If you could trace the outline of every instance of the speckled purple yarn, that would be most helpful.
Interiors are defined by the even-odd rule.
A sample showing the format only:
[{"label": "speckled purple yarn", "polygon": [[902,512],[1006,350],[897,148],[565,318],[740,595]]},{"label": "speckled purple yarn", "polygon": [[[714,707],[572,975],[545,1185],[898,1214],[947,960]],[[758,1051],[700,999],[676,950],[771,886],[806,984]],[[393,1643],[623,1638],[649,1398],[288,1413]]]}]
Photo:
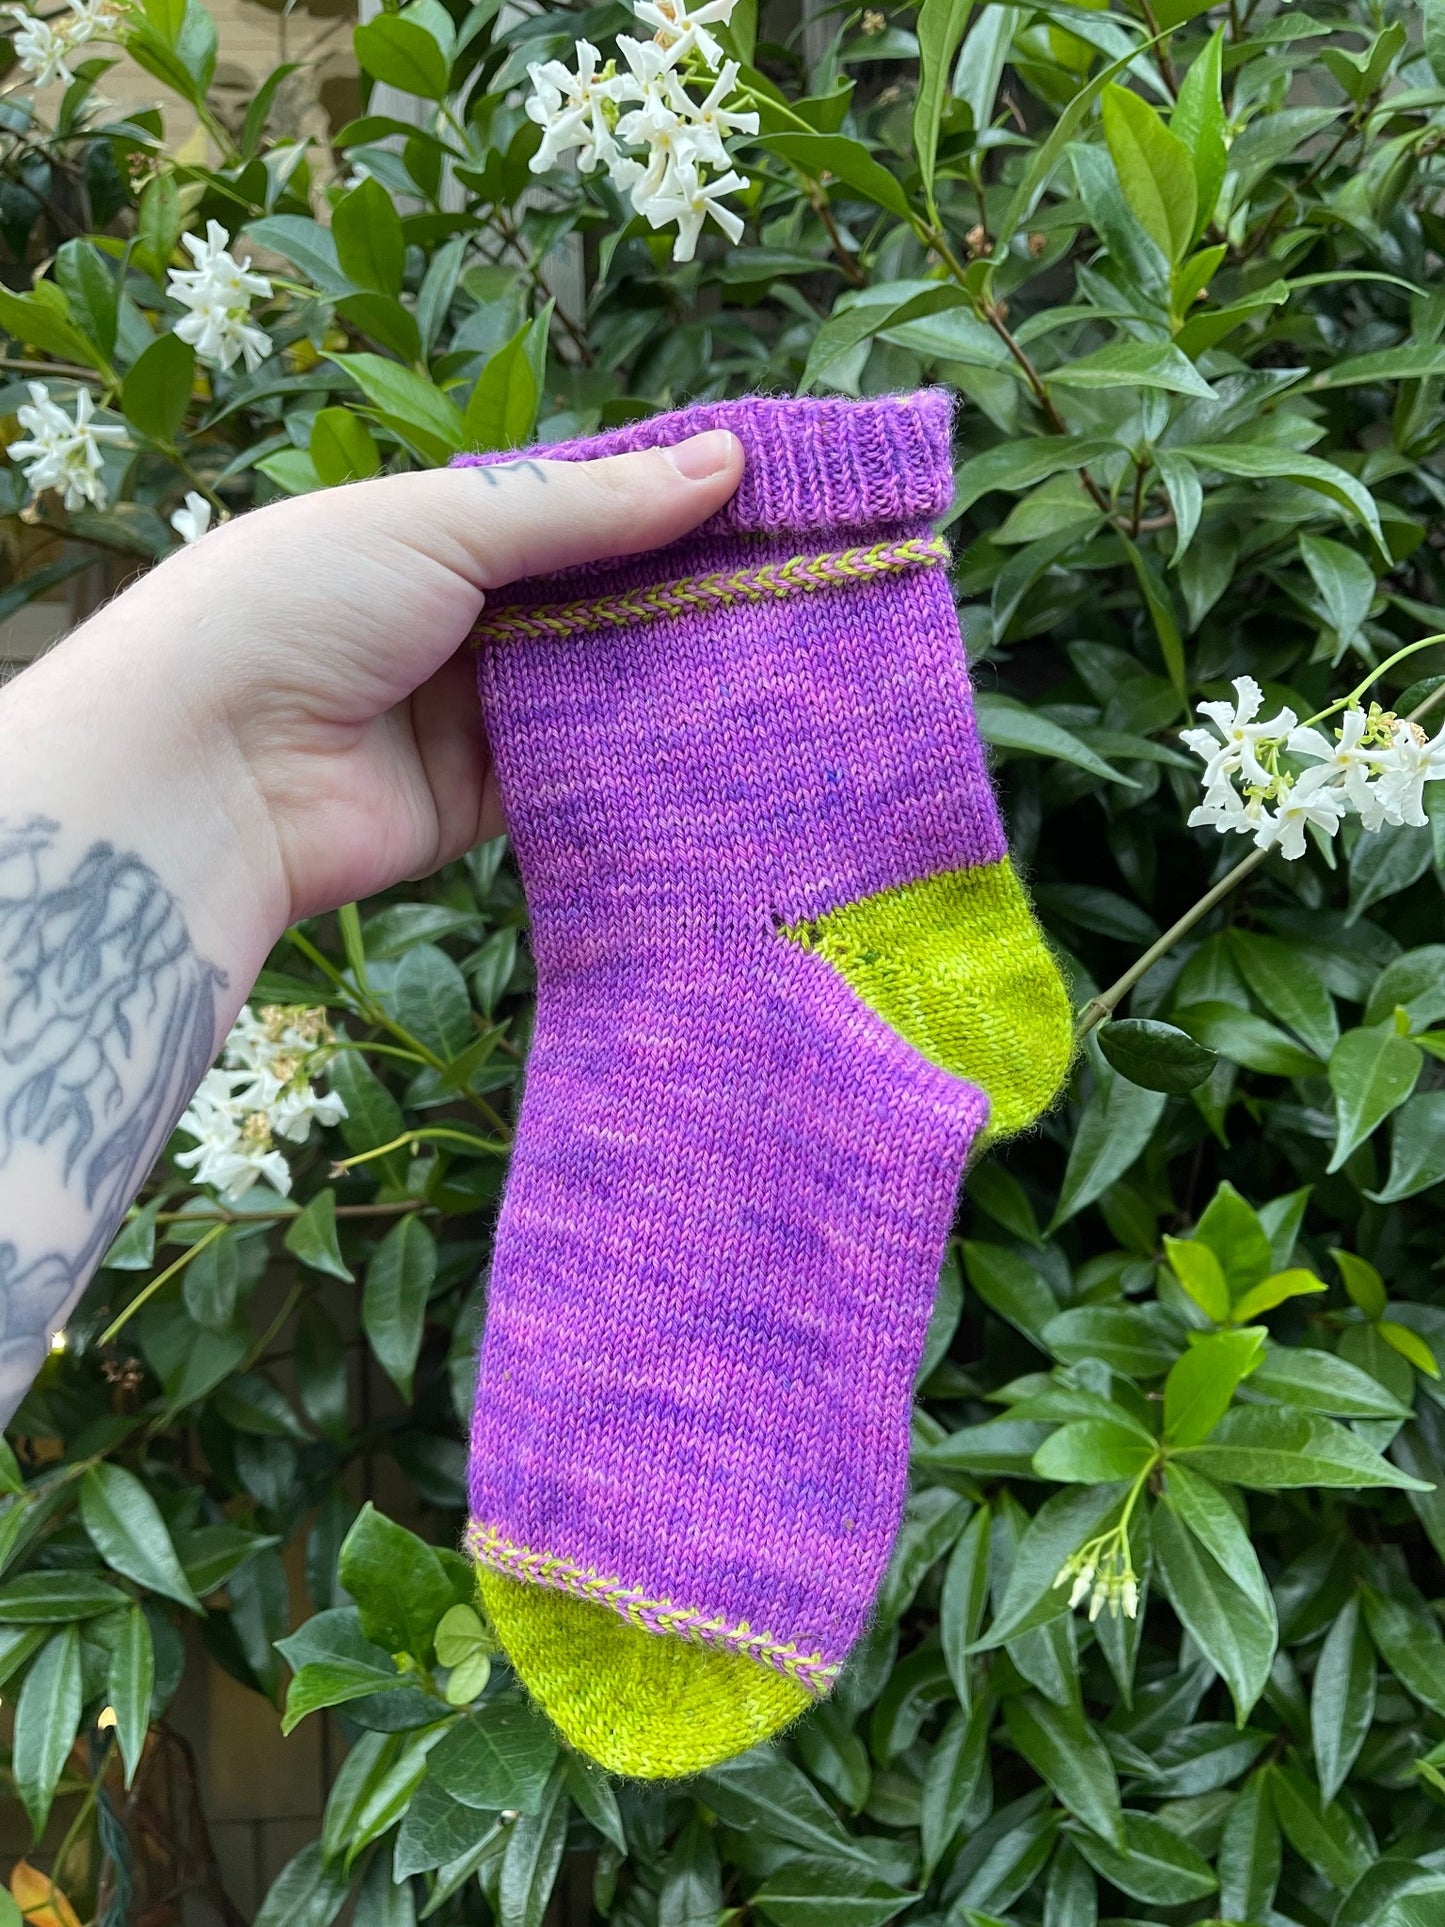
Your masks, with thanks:
[{"label": "speckled purple yarn", "polygon": [[[968,1145],[987,1111],[981,1094],[923,1058],[860,1001],[826,961],[780,936],[778,928],[887,887],[1004,856],[1004,840],[980,754],[946,568],[576,637],[483,648],[479,688],[531,914],[538,987],[537,1027],[497,1242],[471,1440],[472,1519],[516,1544],[839,1661],[862,1631],[899,1522],[906,1475],[910,1392]],[[950,499],[949,399],[939,391],[862,402],[760,399],[704,405],[535,454],[567,460],[674,442],[708,427],[730,427],[744,443],[748,469],[735,498],[701,530],[662,552],[605,569],[609,591],[927,532]],[[570,570],[565,583],[532,582],[495,599],[540,604],[588,593],[589,577]]]}]

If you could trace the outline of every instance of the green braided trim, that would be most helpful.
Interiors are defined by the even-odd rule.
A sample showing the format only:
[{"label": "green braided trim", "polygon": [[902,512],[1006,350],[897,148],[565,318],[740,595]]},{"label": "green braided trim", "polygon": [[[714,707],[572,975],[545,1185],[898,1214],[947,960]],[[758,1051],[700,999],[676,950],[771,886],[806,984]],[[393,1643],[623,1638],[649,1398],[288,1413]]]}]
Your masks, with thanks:
[{"label": "green braided trim", "polygon": [[747,568],[731,573],[715,573],[546,608],[503,608],[482,616],[468,638],[474,644],[559,637],[686,614],[706,607],[779,598],[801,592],[810,592],[889,573],[936,566],[948,560],[948,547],[940,537],[875,544]]},{"label": "green braided trim", "polygon": [[680,1607],[667,1600],[650,1599],[621,1581],[546,1553],[535,1552],[503,1537],[497,1530],[474,1522],[469,1526],[465,1541],[468,1552],[480,1563],[514,1579],[563,1591],[577,1598],[608,1607],[630,1623],[646,1630],[740,1653],[791,1678],[821,1697],[828,1692],[840,1672],[839,1664],[825,1662],[821,1653],[801,1654],[794,1642],[785,1643],[753,1631],[745,1621],[733,1624],[722,1617]]}]

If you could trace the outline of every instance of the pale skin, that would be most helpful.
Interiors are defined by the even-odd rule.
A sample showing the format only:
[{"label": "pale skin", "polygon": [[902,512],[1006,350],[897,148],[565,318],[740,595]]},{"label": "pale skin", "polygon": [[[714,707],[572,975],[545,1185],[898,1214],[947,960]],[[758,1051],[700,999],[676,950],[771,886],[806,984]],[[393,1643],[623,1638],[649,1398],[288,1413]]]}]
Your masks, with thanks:
[{"label": "pale skin", "polygon": [[708,518],[737,488],[744,462],[736,437],[716,431],[670,448],[582,463],[540,462],[394,476],[277,504],[227,523],[167,560],[0,691],[0,1424],[9,1420],[277,940],[290,923],[433,871],[504,828],[465,640],[486,599],[517,579],[668,544]]}]

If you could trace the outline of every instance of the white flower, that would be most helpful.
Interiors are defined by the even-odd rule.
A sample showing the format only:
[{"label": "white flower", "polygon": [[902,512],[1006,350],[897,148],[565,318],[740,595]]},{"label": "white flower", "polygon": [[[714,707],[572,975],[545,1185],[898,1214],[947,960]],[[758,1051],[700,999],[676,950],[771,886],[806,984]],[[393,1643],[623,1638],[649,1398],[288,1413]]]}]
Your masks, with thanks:
[{"label": "white flower", "polygon": [[579,172],[592,173],[599,165],[610,166],[617,152],[605,107],[621,98],[616,77],[600,73],[600,51],[586,40],[574,43],[578,70],[574,74],[558,60],[533,64],[527,68],[534,92],[525,105],[528,116],[544,128],[543,140],[529,167],[537,173],[549,170],[561,156],[576,149]]},{"label": "white flower", "polygon": [[228,250],[229,234],[217,221],[208,221],[205,239],[188,233],[181,237],[196,266],[191,269],[170,269],[167,288],[171,298],[190,312],[175,328],[176,336],[193,345],[200,361],[225,371],[242,357],[248,372],[254,371],[272,350],[271,337],[249,321],[251,299],[268,297],[273,290],[268,278],[250,271],[250,257],[238,262]]},{"label": "white flower", "polygon": [[1287,860],[1297,860],[1305,854],[1305,828],[1311,824],[1331,837],[1335,835],[1344,816],[1349,813],[1348,799],[1330,783],[1331,771],[1317,767],[1307,772],[1283,792],[1275,810],[1263,812],[1255,838],[1256,847],[1263,849],[1276,847]]},{"label": "white flower", "polygon": [[676,220],[678,237],[673,250],[673,262],[680,263],[692,260],[705,219],[710,215],[731,241],[738,242],[744,230],[744,223],[737,213],[723,204],[722,197],[729,193],[747,189],[749,182],[734,171],[713,181],[704,182],[694,169],[688,167],[677,170],[676,184],[671,193],[657,195],[645,213],[654,229]]},{"label": "white flower", "polygon": [[294,1142],[305,1142],[313,1122],[325,1127],[334,1126],[347,1116],[346,1104],[337,1092],[321,1093],[305,1082],[282,1090],[270,1107],[271,1124],[277,1135]]},{"label": "white flower", "polygon": [[1365,742],[1370,718],[1363,709],[1353,706],[1343,712],[1337,740],[1332,742],[1319,730],[1309,726],[1296,727],[1288,734],[1287,747],[1291,753],[1311,757],[1338,782],[1352,809],[1368,819],[1377,802],[1370,783],[1381,751]]},{"label": "white flower", "polygon": [[[530,165],[538,174],[549,170],[563,155],[575,152],[581,174],[605,167],[612,184],[656,230],[675,222],[679,231],[672,256],[677,263],[692,260],[701,231],[710,217],[733,242],[742,237],[743,221],[723,198],[750,185],[732,167],[728,138],[758,132],[758,115],[733,104],[740,68],[727,59],[708,25],[729,20],[737,0],[634,0],[634,13],[655,31],[650,41],[619,34],[616,46],[620,69],[587,41],[575,42],[576,72],[555,60],[531,65],[527,115],[543,128],[543,139]],[[687,88],[695,82],[708,85],[704,99],[694,99]],[[721,178],[709,180],[708,169],[721,170]]]},{"label": "white flower", "polygon": [[702,0],[702,4],[689,6],[686,0],[633,0],[633,12],[640,21],[654,29],[658,43],[681,56],[695,49],[711,68],[718,69],[724,58],[724,50],[714,35],[708,31],[710,24],[728,24],[735,9],[736,0]]},{"label": "white flower", "polygon": [[102,462],[100,442],[126,443],[124,428],[95,423],[93,399],[86,388],[77,389],[74,420],[54,401],[43,382],[28,383],[31,400],[16,411],[20,426],[28,431],[29,438],[11,444],[7,453],[23,470],[30,489],[37,495],[49,487],[61,491],[66,510],[76,510],[87,502],[104,509],[108,497],[101,478]]},{"label": "white flower", "polygon": [[1203,801],[1190,813],[1188,827],[1213,827],[1222,832],[1253,833],[1258,827],[1264,813],[1264,801],[1261,795],[1242,796],[1227,778],[1206,789]]},{"label": "white flower", "polygon": [[1247,675],[1233,679],[1236,703],[1218,701],[1199,704],[1200,712],[1211,719],[1221,740],[1217,743],[1207,730],[1196,729],[1180,732],[1186,746],[1206,760],[1205,785],[1212,788],[1220,779],[1241,772],[1248,784],[1268,788],[1273,774],[1260,763],[1256,747],[1262,742],[1283,741],[1298,723],[1294,712],[1286,708],[1267,721],[1255,721],[1264,696],[1257,682]]},{"label": "white flower", "polygon": [[174,511],[169,519],[171,527],[181,536],[183,543],[189,544],[198,540],[208,529],[212,512],[210,502],[197,491],[192,490],[187,492],[183,506]]},{"label": "white flower", "polygon": [[721,169],[731,167],[731,157],[725,141],[732,134],[757,134],[760,119],[756,112],[740,112],[727,106],[739,73],[738,63],[729,60],[723,64],[710,91],[701,102],[693,102],[673,73],[665,79],[669,103],[678,115],[687,119],[690,125],[694,156],[707,165]]},{"label": "white flower", "polygon": [[197,1182],[214,1188],[226,1203],[236,1203],[262,1176],[283,1196],[289,1193],[292,1178],[284,1156],[274,1146],[269,1121],[264,1112],[247,1108],[235,1087],[237,1074],[219,1068],[209,1071],[176,1128],[197,1139],[196,1148],[176,1155],[177,1166],[192,1169]]},{"label": "white flower", "polygon": [[[629,141],[649,146],[649,158],[645,168],[628,161],[626,184],[635,210],[649,219],[654,228],[664,225],[672,217],[664,212],[653,218],[655,204],[661,199],[673,200],[685,184],[680,171],[689,169],[695,178],[695,143],[688,124],[662,101],[652,102],[628,115],[618,128]],[[614,168],[614,180],[622,184]]]},{"label": "white flower", "polygon": [[9,5],[4,10],[16,20],[18,29],[14,37],[14,49],[22,74],[38,88],[43,88],[58,80],[68,86],[75,79],[65,60],[69,47],[69,41],[49,24],[18,5]]},{"label": "white flower", "polygon": [[1380,758],[1380,773],[1377,787],[1379,804],[1384,821],[1401,826],[1426,827],[1430,821],[1423,807],[1423,787],[1428,782],[1445,780],[1445,727],[1432,739],[1427,739],[1418,725],[1403,720],[1395,725],[1393,742]]},{"label": "white flower", "polygon": [[290,1193],[291,1173],[276,1138],[304,1143],[313,1123],[332,1126],[348,1114],[339,1093],[320,1093],[312,1083],[336,1049],[323,1008],[265,1006],[258,1015],[247,1005],[239,1014],[223,1047],[221,1064],[208,1072],[176,1127],[196,1140],[196,1147],[177,1154],[176,1165],[193,1170],[196,1182],[215,1188],[227,1202],[235,1202],[262,1176],[282,1195]]},{"label": "white flower", "polygon": [[20,5],[10,4],[0,10],[11,15],[17,23],[13,46],[22,74],[38,89],[57,81],[70,85],[75,77],[66,63],[66,55],[74,48],[94,38],[109,22],[111,9],[101,0],[93,7],[86,6],[83,0],[69,0],[71,16],[57,25],[39,18]]}]

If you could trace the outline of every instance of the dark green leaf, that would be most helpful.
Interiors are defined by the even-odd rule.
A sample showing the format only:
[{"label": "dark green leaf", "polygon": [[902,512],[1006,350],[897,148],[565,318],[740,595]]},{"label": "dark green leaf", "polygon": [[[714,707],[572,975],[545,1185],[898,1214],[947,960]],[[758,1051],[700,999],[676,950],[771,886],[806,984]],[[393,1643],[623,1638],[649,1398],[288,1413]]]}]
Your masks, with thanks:
[{"label": "dark green leaf", "polygon": [[[332,234],[342,272],[360,288],[395,297],[401,291],[405,249],[401,221],[388,192],[377,179],[366,177],[336,203],[332,216]],[[405,26],[409,23],[396,21],[394,26]],[[357,38],[368,30],[363,26]]]},{"label": "dark green leaf", "polygon": [[765,144],[769,150],[816,180],[826,173],[833,175],[840,184],[902,220],[907,220],[911,209],[905,191],[894,174],[870,154],[864,144],[841,135],[789,133],[767,135]]},{"label": "dark green leaf", "polygon": [[72,1625],[52,1636],[29,1667],[16,1703],[11,1765],[16,1788],[31,1821],[34,1838],[38,1840],[45,1829],[56,1787],[77,1732],[82,1704],[79,1633]]},{"label": "dark green leaf", "polygon": [[381,455],[376,443],[363,421],[349,409],[329,406],[319,411],[312,425],[309,447],[312,463],[323,484],[328,487],[367,478],[380,471]]},{"label": "dark green leaf", "polygon": [[102,1463],[87,1470],[81,1483],[81,1515],[90,1539],[106,1562],[116,1571],[198,1613],[203,1610],[185,1576],[160,1511],[140,1479],[117,1465]]},{"label": "dark green leaf", "polygon": [[1224,1680],[1235,1703],[1237,1722],[1242,1725],[1262,1693],[1269,1677],[1278,1638],[1273,1610],[1243,1591],[1186,1524],[1170,1495],[1153,1512],[1154,1571],[1179,1620],[1209,1662]]},{"label": "dark green leaf", "polygon": [[1097,1088],[1086,1106],[1073,1141],[1051,1230],[1068,1220],[1097,1198],[1134,1163],[1158,1124],[1166,1102],[1164,1094],[1143,1088],[1114,1073],[1105,1087]]},{"label": "dark green leaf", "polygon": [[164,444],[175,442],[190,405],[195,356],[193,348],[170,331],[157,336],[137,358],[125,376],[121,398],[122,413],[144,436]]},{"label": "dark green leaf", "polygon": [[127,1789],[133,1781],[149,1729],[155,1674],[155,1653],[149,1622],[139,1605],[128,1611],[112,1652],[107,1693],[116,1718],[116,1736],[120,1749]]},{"label": "dark green leaf", "polygon": [[1159,1906],[1175,1906],[1198,1900],[1213,1892],[1217,1883],[1207,1863],[1197,1851],[1158,1818],[1127,1810],[1123,1815],[1125,1844],[1121,1849],[1082,1829],[1070,1830],[1078,1849],[1101,1876],[1134,1898]]},{"label": "dark green leaf", "polygon": [[558,1756],[557,1742],[545,1720],[521,1699],[491,1700],[454,1726],[429,1758],[431,1776],[452,1797],[468,1807],[500,1811],[509,1808],[532,1814],[540,1813],[548,1781]]},{"label": "dark green leaf", "polygon": [[1131,1018],[1103,1024],[1097,1032],[1099,1046],[1109,1063],[1129,1081],[1148,1090],[1181,1095],[1207,1080],[1218,1060],[1216,1053],[1197,1043],[1190,1035],[1174,1026],[1156,1020]]},{"label": "dark green leaf", "polygon": [[326,1187],[313,1195],[300,1214],[290,1222],[284,1238],[284,1247],[310,1269],[353,1283],[354,1275],[344,1262],[339,1249],[336,1226],[336,1196],[334,1190]]},{"label": "dark green leaf", "polygon": [[1419,1483],[1389,1464],[1357,1435],[1333,1420],[1296,1411],[1261,1407],[1237,1407],[1226,1415],[1207,1442],[1180,1455],[1193,1467],[1223,1481],[1263,1490],[1310,1486],[1361,1488],[1384,1486],[1418,1488]]},{"label": "dark green leaf", "polygon": [[1105,1745],[1080,1713],[1059,1708],[1035,1693],[1005,1701],[1005,1719],[1009,1740],[1048,1785],[1064,1807],[1093,1832],[1122,1850],[1126,1845],[1117,1776]]},{"label": "dark green leaf", "polygon": [[436,1242],[418,1214],[410,1214],[397,1222],[379,1245],[367,1266],[362,1301],[362,1325],[375,1357],[405,1397],[410,1398],[413,1375],[420,1350],[427,1302],[437,1272]]},{"label": "dark green leaf", "polygon": [[405,1651],[424,1664],[431,1659],[436,1626],[457,1599],[440,1554],[367,1502],[343,1541],[338,1562],[338,1577],[357,1603],[363,1636],[390,1654]]},{"label": "dark green leaf", "polygon": [[406,93],[439,102],[446,94],[449,72],[448,56],[433,34],[415,20],[395,13],[380,14],[355,29],[353,38],[357,58],[364,72]]},{"label": "dark green leaf", "polygon": [[1326,1804],[1333,1799],[1346,1779],[1368,1733],[1374,1715],[1376,1687],[1374,1650],[1364,1624],[1357,1597],[1351,1596],[1340,1611],[1320,1651],[1311,1694],[1311,1735],[1321,1795]]},{"label": "dark green leaf", "polygon": [[502,1860],[498,1888],[498,1914],[511,1927],[541,1927],[566,1846],[568,1811],[563,1771],[559,1763],[534,1814],[523,1813],[511,1826]]}]

